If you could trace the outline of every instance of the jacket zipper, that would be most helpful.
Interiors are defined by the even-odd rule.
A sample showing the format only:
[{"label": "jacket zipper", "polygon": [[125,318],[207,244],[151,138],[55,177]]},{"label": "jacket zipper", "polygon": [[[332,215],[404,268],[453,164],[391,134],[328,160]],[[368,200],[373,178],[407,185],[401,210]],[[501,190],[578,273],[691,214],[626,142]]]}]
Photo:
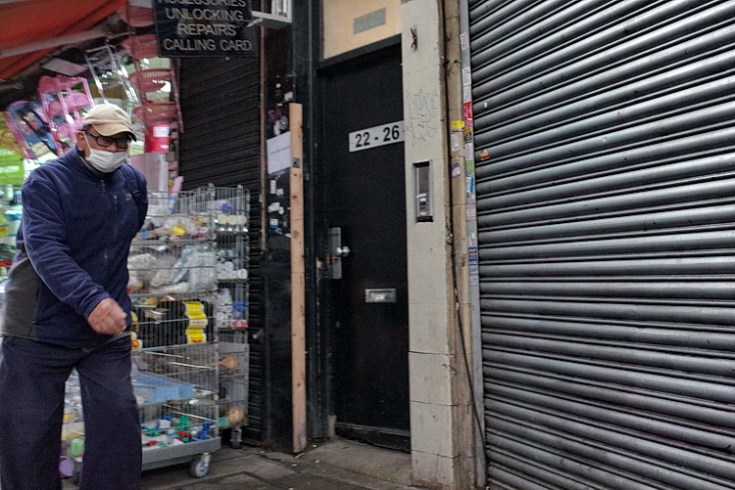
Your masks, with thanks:
[{"label": "jacket zipper", "polygon": [[[106,278],[109,271],[109,244],[113,242],[108,240],[104,245],[104,251],[103,255],[105,276]],[[104,180],[100,180],[100,184],[104,193],[109,195],[108,191],[107,186]],[[116,216],[116,211],[117,205],[114,199],[113,201],[113,207]],[[117,238],[115,232],[115,236],[109,238]]]}]

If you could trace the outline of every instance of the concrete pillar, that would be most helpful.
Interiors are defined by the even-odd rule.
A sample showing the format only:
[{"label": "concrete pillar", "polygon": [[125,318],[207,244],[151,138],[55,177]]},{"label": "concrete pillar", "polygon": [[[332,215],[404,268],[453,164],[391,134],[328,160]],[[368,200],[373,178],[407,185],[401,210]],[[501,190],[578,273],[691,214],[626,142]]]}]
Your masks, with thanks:
[{"label": "concrete pillar", "polygon": [[[441,0],[402,0],[402,51],[405,135],[409,296],[409,351],[412,465],[415,484],[447,489],[469,489],[477,487],[476,468],[477,450],[475,424],[472,409],[472,385],[467,366],[472,366],[467,263],[463,237],[454,235],[464,233],[464,205],[452,199],[452,192],[463,194],[464,172],[452,166],[454,147],[451,139],[452,117],[461,122],[461,84],[454,83],[460,79],[458,6],[446,10]],[[415,166],[426,162],[430,165],[431,211],[432,221],[416,221]],[[453,35],[456,49],[446,50],[448,37]],[[451,18],[446,29],[445,11]],[[456,59],[446,60],[449,52]]]}]

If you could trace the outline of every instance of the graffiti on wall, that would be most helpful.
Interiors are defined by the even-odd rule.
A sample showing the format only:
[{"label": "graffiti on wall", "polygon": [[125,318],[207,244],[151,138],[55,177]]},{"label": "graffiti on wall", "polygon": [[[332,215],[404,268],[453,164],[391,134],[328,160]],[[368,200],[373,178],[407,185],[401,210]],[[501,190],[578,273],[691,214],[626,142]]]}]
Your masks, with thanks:
[{"label": "graffiti on wall", "polygon": [[438,88],[431,92],[421,89],[414,93],[407,93],[407,107],[408,113],[405,119],[405,130],[411,137],[412,146],[419,146],[437,137],[440,133],[439,123],[440,119],[439,114],[439,97]]}]

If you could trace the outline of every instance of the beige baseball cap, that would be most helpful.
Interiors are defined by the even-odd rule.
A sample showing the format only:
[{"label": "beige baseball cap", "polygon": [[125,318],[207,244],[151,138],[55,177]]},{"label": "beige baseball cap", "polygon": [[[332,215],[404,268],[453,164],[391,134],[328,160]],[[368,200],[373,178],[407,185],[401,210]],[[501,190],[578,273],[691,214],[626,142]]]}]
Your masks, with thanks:
[{"label": "beige baseball cap", "polygon": [[91,125],[101,136],[112,136],[123,133],[128,133],[133,140],[137,139],[129,116],[123,109],[116,105],[108,103],[104,103],[93,106],[83,117],[82,122],[84,126]]}]

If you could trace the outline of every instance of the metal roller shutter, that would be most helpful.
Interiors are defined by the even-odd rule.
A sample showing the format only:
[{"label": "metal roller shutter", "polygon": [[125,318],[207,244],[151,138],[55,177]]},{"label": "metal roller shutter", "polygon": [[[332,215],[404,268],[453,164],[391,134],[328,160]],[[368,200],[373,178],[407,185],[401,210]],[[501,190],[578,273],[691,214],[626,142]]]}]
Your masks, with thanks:
[{"label": "metal roller shutter", "polygon": [[488,477],[491,488],[623,488],[710,489],[735,487],[735,217],[735,1],[579,0],[469,0],[476,161]]},{"label": "metal roller shutter", "polygon": [[264,303],[263,298],[264,284],[261,263],[263,254],[261,232],[262,228],[260,134],[260,78],[259,59],[182,58],[179,71],[181,107],[185,131],[180,135],[181,143],[179,169],[187,190],[210,184],[223,187],[242,185],[250,191],[249,312],[250,351],[249,405],[247,439],[261,440],[263,419],[263,383],[264,375],[262,335]]},{"label": "metal roller shutter", "polygon": [[182,60],[180,70],[181,107],[185,131],[181,134],[180,172],[185,178],[185,187],[189,189],[212,183],[217,186],[229,186],[241,184],[256,188],[255,195],[260,192],[260,84],[259,59],[245,59],[193,58]]}]

